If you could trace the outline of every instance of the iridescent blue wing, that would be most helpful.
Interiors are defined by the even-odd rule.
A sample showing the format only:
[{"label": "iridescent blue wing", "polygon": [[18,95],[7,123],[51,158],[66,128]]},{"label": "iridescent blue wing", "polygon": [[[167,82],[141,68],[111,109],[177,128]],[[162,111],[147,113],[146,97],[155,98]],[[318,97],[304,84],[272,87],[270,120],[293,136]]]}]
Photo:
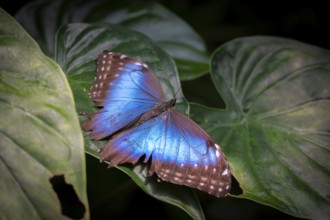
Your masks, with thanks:
[{"label": "iridescent blue wing", "polygon": [[103,51],[98,57],[97,62],[97,73],[89,94],[91,98],[95,103],[97,107],[102,107],[99,112],[91,114],[85,114],[90,120],[81,125],[85,131],[91,131],[89,135],[92,139],[98,140],[112,135],[128,126],[138,120],[139,116],[146,112],[150,111],[152,107],[160,102],[163,98],[163,92],[160,84],[158,80],[150,70],[147,65],[138,59],[107,51]]},{"label": "iridescent blue wing", "polygon": [[224,196],[230,191],[231,176],[228,165],[224,156],[220,149],[203,129],[183,114],[171,108],[176,100],[171,100],[167,102],[163,100],[164,95],[160,84],[149,68],[140,60],[111,52],[105,51],[99,55],[97,65],[97,74],[90,91],[90,96],[100,109],[98,113],[84,114],[91,119],[82,125],[83,130],[90,131],[89,137],[96,140],[110,137],[109,143],[100,150],[101,160],[106,160],[110,162],[110,166],[126,163],[135,164],[141,157],[145,156],[144,163],[151,159],[150,174],[156,173],[162,180],[197,188],[216,196]]},{"label": "iridescent blue wing", "polygon": [[156,173],[162,180],[199,189],[218,197],[228,194],[231,184],[231,176],[228,164],[223,153],[206,132],[194,122],[183,114],[173,109],[164,112],[158,116],[146,122],[114,136],[100,151],[101,156],[101,160],[105,160],[110,162],[110,166],[113,166],[124,163],[130,163],[134,164],[143,156],[145,156],[144,162],[147,162],[151,157],[151,165],[149,174]]}]

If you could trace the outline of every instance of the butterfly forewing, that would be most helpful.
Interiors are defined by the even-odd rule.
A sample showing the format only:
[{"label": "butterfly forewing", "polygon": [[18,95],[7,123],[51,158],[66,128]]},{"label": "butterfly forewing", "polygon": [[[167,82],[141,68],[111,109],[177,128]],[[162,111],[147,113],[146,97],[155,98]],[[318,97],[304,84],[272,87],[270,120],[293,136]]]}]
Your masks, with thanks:
[{"label": "butterfly forewing", "polygon": [[114,100],[127,100],[136,102],[138,100],[148,102],[152,102],[154,104],[162,99],[163,94],[161,86],[158,80],[150,71],[146,64],[138,59],[112,52],[104,51],[98,56],[97,63],[97,72],[89,93],[91,99],[95,102],[97,106],[105,106],[105,104]]},{"label": "butterfly forewing", "polygon": [[89,94],[91,98],[101,110],[96,114],[87,115],[91,119],[82,125],[82,129],[92,132],[88,135],[93,139],[98,140],[111,135],[138,119],[142,114],[148,111],[163,98],[163,94],[161,86],[158,80],[146,65],[139,60],[134,58],[130,58],[124,55],[107,51],[105,51],[98,56],[97,63],[97,72]]},{"label": "butterfly forewing", "polygon": [[144,155],[144,163],[151,159],[149,174],[156,173],[160,179],[166,181],[199,189],[215,196],[223,196],[229,193],[231,182],[231,175],[228,164],[224,155],[220,148],[203,129],[185,115],[171,108],[174,102],[163,100],[163,93],[160,83],[149,68],[141,60],[106,51],[99,56],[97,63],[97,72],[95,80],[91,88],[90,95],[97,106],[102,107],[98,113],[89,115],[90,120],[82,125],[83,129],[89,131],[92,138],[97,140],[109,136],[109,141],[100,151],[101,160],[109,161],[109,167],[125,163],[135,164]]}]

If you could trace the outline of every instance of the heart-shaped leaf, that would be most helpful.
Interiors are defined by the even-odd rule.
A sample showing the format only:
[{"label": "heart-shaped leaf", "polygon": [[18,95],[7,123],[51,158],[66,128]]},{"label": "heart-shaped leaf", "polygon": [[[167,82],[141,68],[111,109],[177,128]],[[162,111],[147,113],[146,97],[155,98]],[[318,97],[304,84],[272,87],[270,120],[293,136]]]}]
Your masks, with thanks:
[{"label": "heart-shaped leaf", "polygon": [[[160,80],[166,95],[170,98],[177,97],[182,101],[180,108],[186,111],[188,110],[188,102],[183,102],[184,98],[180,89],[180,83],[173,60],[152,41],[144,35],[138,32],[115,25],[103,24],[88,24],[78,23],[63,26],[58,32],[56,40],[57,47],[56,54],[56,59],[66,73],[75,97],[78,112],[91,112],[97,110],[92,108],[93,104],[88,95],[89,89],[93,81],[96,70],[96,59],[98,54],[104,50],[109,50],[131,56],[138,57],[148,64]],[[158,199],[177,206],[184,210],[195,219],[205,219],[198,200],[192,190],[185,187],[175,185],[163,182],[159,183],[154,177],[147,177],[146,169],[141,164],[133,169],[122,166],[118,167],[133,179],[145,192]],[[86,138],[86,151],[99,159],[97,149],[105,144],[105,142],[97,141],[92,141]]]},{"label": "heart-shaped leaf", "polygon": [[99,0],[82,0],[67,1],[63,0],[57,1],[40,0],[31,2],[24,7],[17,13],[16,18],[29,32],[39,43],[44,51],[52,57],[54,54],[54,44],[55,34],[59,27],[65,24],[80,22],[96,22],[117,24],[127,28],[141,32],[153,39],[158,45],[175,59],[180,73],[180,78],[186,80],[196,78],[207,73],[208,65],[208,54],[204,43],[200,36],[185,22],[177,16],[159,4],[150,2],[139,3],[128,1],[119,0],[115,1]]},{"label": "heart-shaped leaf", "polygon": [[237,39],[229,42],[218,49],[213,55],[211,68],[213,81],[217,89],[222,96],[227,106],[226,110],[211,109],[197,105],[192,105],[191,116],[201,123],[221,145],[230,163],[231,169],[244,192],[237,197],[250,199],[279,209],[284,212],[303,218],[320,219],[327,219],[330,215],[330,113],[330,51],[292,40],[270,37],[251,37]]},{"label": "heart-shaped leaf", "polygon": [[[0,207],[1,217],[6,219],[89,219],[86,191],[85,162],[82,135],[74,105],[72,94],[65,76],[57,64],[44,55],[36,43],[17,22],[0,8],[0,96],[1,104],[0,145],[1,171],[0,192],[3,201]],[[76,199],[61,207],[63,193],[57,192],[59,187],[71,189],[70,194]]]}]

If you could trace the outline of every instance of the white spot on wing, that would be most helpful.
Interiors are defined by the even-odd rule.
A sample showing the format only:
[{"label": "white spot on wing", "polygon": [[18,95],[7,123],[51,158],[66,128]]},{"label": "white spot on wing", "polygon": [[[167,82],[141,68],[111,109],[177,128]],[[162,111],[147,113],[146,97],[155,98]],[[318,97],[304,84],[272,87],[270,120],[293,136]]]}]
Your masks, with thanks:
[{"label": "white spot on wing", "polygon": [[218,150],[216,150],[216,157],[219,158],[220,154]]},{"label": "white spot on wing", "polygon": [[222,172],[222,176],[228,175],[228,169],[226,169]]},{"label": "white spot on wing", "polygon": [[201,180],[205,182],[208,181],[208,177],[204,176],[201,176]]}]

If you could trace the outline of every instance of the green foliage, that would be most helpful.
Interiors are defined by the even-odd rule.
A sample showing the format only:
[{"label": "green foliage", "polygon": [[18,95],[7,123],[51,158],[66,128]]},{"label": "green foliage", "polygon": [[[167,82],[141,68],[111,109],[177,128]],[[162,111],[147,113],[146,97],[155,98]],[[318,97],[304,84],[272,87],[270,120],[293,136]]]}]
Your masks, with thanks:
[{"label": "green foliage", "polygon": [[180,78],[184,80],[196,78],[207,73],[208,67],[208,55],[203,41],[195,31],[181,19],[171,12],[159,4],[150,2],[133,4],[129,1],[111,1],[103,0],[93,1],[95,0],[59,1],[51,1],[44,0],[32,2],[22,9],[16,16],[17,20],[28,29],[30,34],[37,40],[44,52],[50,56],[54,56],[54,45],[57,31],[59,27],[65,24],[80,22],[117,24],[123,27],[143,33],[151,38],[160,47],[173,57],[178,65]]},{"label": "green foliage", "polygon": [[86,191],[86,181],[83,139],[73,101],[73,97],[65,76],[61,69],[56,63],[45,56],[32,38],[10,16],[0,9],[1,32],[0,41],[0,60],[1,134],[0,150],[1,156],[1,184],[0,191],[3,201],[0,207],[1,217],[5,219],[64,219],[61,213],[61,206],[49,180],[56,175],[64,175],[66,183],[72,185],[80,201],[84,204],[86,212],[78,215],[81,219],[89,219]]},{"label": "green foliage", "polygon": [[211,59],[211,74],[214,84],[226,103],[227,110],[212,109],[197,105],[191,107],[191,116],[208,130],[211,135],[221,143],[230,163],[233,174],[237,179],[244,193],[237,197],[251,199],[255,201],[275,207],[287,213],[302,217],[323,219],[330,214],[329,202],[330,174],[329,134],[330,118],[328,112],[330,108],[329,96],[330,70],[330,51],[292,40],[270,37],[247,37],[230,41],[215,51]]},{"label": "green foliage", "polygon": [[[252,37],[235,39],[221,46],[212,54],[209,68],[207,53],[203,41],[186,23],[159,4],[151,3],[128,4],[124,1],[43,1],[31,2],[17,14],[16,18],[36,41],[31,38],[13,18],[1,10],[0,44],[1,138],[1,167],[2,178],[0,191],[6,202],[0,206],[1,215],[7,218],[29,218],[62,219],[60,205],[49,181],[52,176],[64,174],[66,183],[71,184],[86,209],[84,219],[89,218],[86,190],[84,150],[98,159],[97,149],[105,143],[85,139],[85,150],[76,112],[91,112],[93,104],[87,94],[95,73],[97,53],[106,49],[141,58],[150,66],[160,80],[168,98],[175,96],[182,101],[177,108],[188,114],[211,134],[221,145],[228,159],[233,174],[243,191],[241,195],[231,195],[236,198],[246,198],[278,209],[293,216],[315,219],[326,219],[330,214],[330,134],[329,96],[330,74],[330,51],[288,39],[269,37]],[[148,194],[160,200],[179,207],[195,219],[205,219],[198,197],[192,189],[168,183],[160,183],[154,178],[147,177],[147,168],[139,164],[133,168],[122,166],[118,167]],[[215,87],[226,105],[226,109],[218,109],[187,102],[180,88],[180,80],[194,79],[206,73],[208,68]],[[218,212],[218,219],[223,215]],[[43,53],[54,59],[47,58]]]}]

